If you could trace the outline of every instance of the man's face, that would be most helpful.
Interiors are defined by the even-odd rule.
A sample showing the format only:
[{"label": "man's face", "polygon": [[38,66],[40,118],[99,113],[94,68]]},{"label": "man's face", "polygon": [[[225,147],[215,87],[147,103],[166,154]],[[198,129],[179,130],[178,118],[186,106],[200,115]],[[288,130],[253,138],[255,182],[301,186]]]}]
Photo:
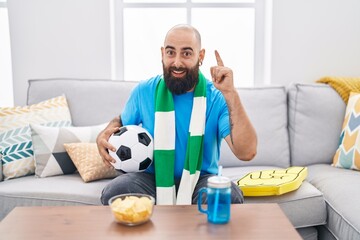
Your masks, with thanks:
[{"label": "man's face", "polygon": [[182,94],[192,90],[198,82],[199,62],[203,60],[204,50],[200,50],[200,45],[193,32],[188,29],[176,29],[169,32],[165,40],[165,44],[162,48],[162,57],[164,80],[169,90],[175,94]]}]

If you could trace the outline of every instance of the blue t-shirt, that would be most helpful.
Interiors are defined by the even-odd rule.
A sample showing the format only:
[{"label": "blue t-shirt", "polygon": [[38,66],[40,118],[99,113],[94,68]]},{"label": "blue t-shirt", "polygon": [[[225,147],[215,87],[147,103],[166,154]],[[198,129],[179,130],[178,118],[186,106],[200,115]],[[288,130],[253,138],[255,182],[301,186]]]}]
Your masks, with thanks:
[{"label": "blue t-shirt", "polygon": [[[206,93],[207,102],[206,115],[206,121],[204,139],[204,147],[201,174],[210,173],[215,174],[217,173],[221,142],[223,138],[230,134],[230,129],[229,114],[226,102],[222,94],[211,82],[207,80]],[[122,125],[137,125],[141,124],[153,137],[154,135],[155,105],[155,97],[156,87],[162,76],[160,75],[145,81],[141,81],[133,90],[121,115]],[[185,159],[189,128],[193,103],[193,92],[189,92],[184,94],[178,95],[173,94],[175,111],[176,140],[175,145],[175,170],[174,174],[177,179],[181,178]],[[146,171],[154,173],[153,163]]]}]

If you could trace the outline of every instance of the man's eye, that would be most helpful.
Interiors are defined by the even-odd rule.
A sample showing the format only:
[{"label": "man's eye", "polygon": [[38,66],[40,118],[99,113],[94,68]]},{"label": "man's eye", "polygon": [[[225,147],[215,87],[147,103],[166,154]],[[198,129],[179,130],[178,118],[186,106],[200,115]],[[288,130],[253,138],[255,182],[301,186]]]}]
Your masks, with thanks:
[{"label": "man's eye", "polygon": [[190,52],[185,52],[182,54],[186,57],[189,57],[193,54]]},{"label": "man's eye", "polygon": [[174,51],[170,50],[168,50],[167,53],[167,55],[171,56],[174,55]]}]

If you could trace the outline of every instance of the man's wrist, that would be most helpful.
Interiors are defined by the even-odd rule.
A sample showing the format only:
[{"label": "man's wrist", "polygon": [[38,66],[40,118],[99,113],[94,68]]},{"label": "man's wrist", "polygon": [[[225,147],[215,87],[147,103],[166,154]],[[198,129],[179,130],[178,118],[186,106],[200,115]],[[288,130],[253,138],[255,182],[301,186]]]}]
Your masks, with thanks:
[{"label": "man's wrist", "polygon": [[115,117],[110,123],[111,126],[117,127],[121,127],[122,126],[122,122],[120,117]]},{"label": "man's wrist", "polygon": [[224,99],[231,99],[235,96],[236,98],[238,95],[238,93],[236,89],[234,88],[227,90],[222,92],[224,97],[226,98]]}]

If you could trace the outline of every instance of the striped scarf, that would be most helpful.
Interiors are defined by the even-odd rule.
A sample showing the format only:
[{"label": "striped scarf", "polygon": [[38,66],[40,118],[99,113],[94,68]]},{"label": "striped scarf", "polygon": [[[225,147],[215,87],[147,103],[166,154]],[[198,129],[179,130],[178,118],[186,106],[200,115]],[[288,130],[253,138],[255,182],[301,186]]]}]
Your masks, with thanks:
[{"label": "striped scarf", "polygon": [[194,97],[188,136],[188,140],[186,152],[186,157],[177,196],[176,195],[174,177],[175,155],[175,114],[174,103],[172,93],[168,89],[163,78],[159,82],[156,90],[154,140],[155,180],[156,178],[157,205],[190,205],[192,201],[192,195],[200,175],[200,171],[202,163],[203,151],[203,142],[205,126],[206,112],[206,79],[199,71],[199,80],[194,91]]}]

